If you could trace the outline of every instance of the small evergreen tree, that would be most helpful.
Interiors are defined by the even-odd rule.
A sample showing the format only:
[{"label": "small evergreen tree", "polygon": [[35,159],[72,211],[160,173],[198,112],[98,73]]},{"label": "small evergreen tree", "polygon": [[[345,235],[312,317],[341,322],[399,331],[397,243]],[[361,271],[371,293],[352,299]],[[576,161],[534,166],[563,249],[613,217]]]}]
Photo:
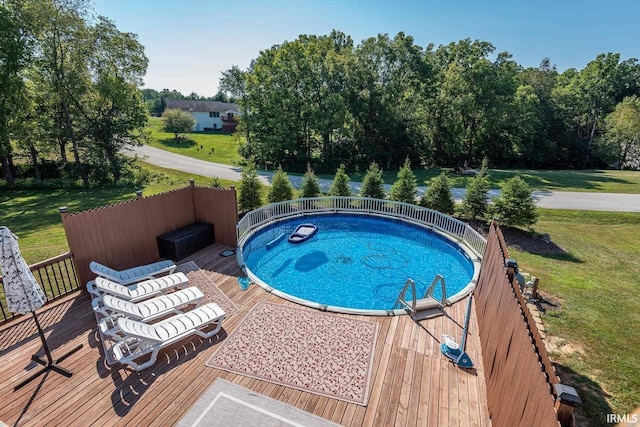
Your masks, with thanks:
[{"label": "small evergreen tree", "polygon": [[303,178],[303,181],[301,186],[302,196],[304,198],[318,197],[320,193],[320,188],[318,179],[308,164],[307,170]]},{"label": "small evergreen tree", "polygon": [[381,199],[385,198],[383,175],[382,171],[375,162],[372,162],[369,167],[363,179],[360,195],[362,197],[367,197]]},{"label": "small evergreen tree", "polygon": [[462,212],[464,216],[470,219],[483,218],[486,216],[488,207],[488,193],[490,184],[489,181],[489,177],[486,171],[487,167],[487,160],[484,158],[480,172],[469,180],[466,188],[466,192],[462,204]]},{"label": "small evergreen tree", "polygon": [[519,176],[515,176],[507,181],[501,186],[501,193],[499,197],[494,200],[492,211],[493,216],[497,218],[500,223],[509,226],[525,226],[529,228],[537,222],[538,214],[531,190],[524,180]]},{"label": "small evergreen tree", "polygon": [[191,132],[196,123],[196,121],[190,113],[177,109],[167,109],[162,115],[163,130],[174,134],[174,139],[177,140],[181,134]]},{"label": "small evergreen tree", "polygon": [[270,203],[274,203],[287,200],[291,200],[293,196],[293,188],[291,183],[287,175],[283,170],[280,165],[273,176],[270,189],[268,193],[268,200]]},{"label": "small evergreen tree", "polygon": [[441,174],[431,180],[430,184],[426,192],[420,201],[420,205],[449,215],[454,214],[455,205],[448,179],[445,172],[442,172]]},{"label": "small evergreen tree", "polygon": [[252,159],[249,159],[247,166],[243,170],[241,180],[239,186],[239,197],[238,202],[240,211],[249,211],[257,208],[262,205],[261,195],[260,192],[262,185],[259,179],[256,169],[255,164]]},{"label": "small evergreen tree", "polygon": [[332,183],[329,194],[332,196],[351,196],[351,191],[349,183],[349,178],[345,171],[345,167],[342,163],[337,170]]},{"label": "small evergreen tree", "polygon": [[415,203],[415,197],[417,189],[417,180],[415,174],[412,172],[409,159],[407,158],[404,164],[397,174],[397,179],[392,186],[389,195],[389,199],[407,203]]}]

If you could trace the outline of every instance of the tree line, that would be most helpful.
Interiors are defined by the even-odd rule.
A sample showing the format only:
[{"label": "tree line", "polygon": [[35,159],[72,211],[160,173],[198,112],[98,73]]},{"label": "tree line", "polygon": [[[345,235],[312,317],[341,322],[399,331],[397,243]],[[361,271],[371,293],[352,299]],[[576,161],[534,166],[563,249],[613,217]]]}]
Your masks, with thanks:
[{"label": "tree line", "polygon": [[570,69],[560,73],[547,57],[537,68],[525,68],[516,63],[508,52],[497,53],[490,42],[466,39],[437,47],[417,45],[411,36],[399,32],[394,38],[384,34],[369,38],[356,45],[349,36],[335,30],[326,36],[304,35],[261,52],[245,71],[236,66],[222,73],[220,88],[237,100],[243,112],[239,129],[244,138],[241,153],[261,164],[283,165],[286,170],[304,171],[308,163],[317,171],[333,172],[340,163],[351,169],[365,170],[372,161],[387,169],[399,168],[408,156],[413,165],[461,167],[479,165],[483,157],[496,166],[537,168],[638,167],[640,159],[640,133],[635,125],[640,117],[640,67],[635,59],[622,60],[617,53],[600,54],[582,70]]},{"label": "tree line", "polygon": [[149,63],[136,35],[120,31],[111,20],[101,16],[93,17],[87,0],[4,0],[0,5],[0,158],[3,179],[11,186],[22,165],[31,168],[21,174],[39,179],[56,178],[72,181],[81,180],[85,186],[95,183],[118,182],[130,172],[126,159],[119,151],[125,143],[140,144],[143,138],[147,115],[140,88]]}]

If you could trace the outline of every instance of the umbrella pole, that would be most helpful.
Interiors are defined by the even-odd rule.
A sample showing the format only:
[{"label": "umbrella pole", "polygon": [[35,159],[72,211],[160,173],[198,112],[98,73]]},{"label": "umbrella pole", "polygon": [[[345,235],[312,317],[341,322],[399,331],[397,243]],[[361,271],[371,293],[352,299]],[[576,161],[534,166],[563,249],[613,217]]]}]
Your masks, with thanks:
[{"label": "umbrella pole", "polygon": [[59,363],[77,351],[81,349],[83,345],[81,344],[75,347],[54,361],[47,343],[46,338],[35,311],[32,312],[45,352],[46,360],[37,355],[32,355],[31,359],[44,367],[42,368],[14,387],[14,391],[19,389],[39,376],[50,370],[53,370],[67,377],[72,377],[72,372],[57,365]]}]

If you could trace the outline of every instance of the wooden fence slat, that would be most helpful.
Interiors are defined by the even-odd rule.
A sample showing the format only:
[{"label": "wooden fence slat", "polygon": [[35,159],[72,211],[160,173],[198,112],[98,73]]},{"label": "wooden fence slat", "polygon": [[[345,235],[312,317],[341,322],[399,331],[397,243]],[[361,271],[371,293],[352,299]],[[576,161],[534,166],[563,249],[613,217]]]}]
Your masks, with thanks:
[{"label": "wooden fence slat", "polygon": [[474,292],[476,312],[482,349],[487,391],[487,403],[493,426],[539,425],[544,426],[558,426],[558,421],[550,386],[555,377],[555,370],[548,378],[545,373],[552,365],[538,331],[517,283],[510,283],[505,270],[505,260],[509,255],[502,233],[497,225],[493,224],[490,230],[477,287]]}]

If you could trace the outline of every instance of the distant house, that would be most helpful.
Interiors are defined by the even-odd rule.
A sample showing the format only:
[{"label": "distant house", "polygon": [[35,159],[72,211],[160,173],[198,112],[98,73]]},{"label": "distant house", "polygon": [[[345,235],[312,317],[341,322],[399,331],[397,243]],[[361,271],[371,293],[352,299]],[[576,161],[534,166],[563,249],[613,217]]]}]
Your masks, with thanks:
[{"label": "distant house", "polygon": [[172,100],[166,100],[166,109],[179,109],[191,113],[196,121],[193,131],[212,131],[219,130],[227,132],[234,132],[237,126],[238,106],[234,103],[228,103],[217,101]]}]

